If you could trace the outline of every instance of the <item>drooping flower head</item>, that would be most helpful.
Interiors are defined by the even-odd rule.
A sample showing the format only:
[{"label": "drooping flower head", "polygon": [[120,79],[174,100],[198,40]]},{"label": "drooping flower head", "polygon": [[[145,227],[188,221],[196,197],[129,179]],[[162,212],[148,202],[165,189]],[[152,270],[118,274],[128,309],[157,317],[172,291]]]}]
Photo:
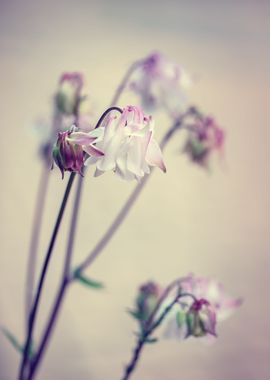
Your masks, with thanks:
[{"label": "drooping flower head", "polygon": [[84,83],[82,74],[77,72],[68,72],[63,74],[60,78],[58,90],[55,97],[55,103],[57,108],[59,112],[64,114],[69,115],[75,114],[80,101],[81,93],[82,88]]},{"label": "drooping flower head", "polygon": [[161,323],[156,321],[166,321],[165,335],[175,337],[181,340],[186,339],[192,336],[198,338],[206,337],[207,339],[212,338],[217,336],[216,331],[217,322],[226,318],[237,308],[241,305],[242,300],[238,298],[232,298],[225,293],[221,284],[214,280],[195,276],[191,274],[187,276],[175,281],[165,288],[162,287],[156,283],[150,282],[141,286],[136,300],[136,308],[129,313],[138,321],[142,331],[146,331],[154,326],[159,326]]},{"label": "drooping flower head", "polygon": [[223,285],[219,282],[213,279],[209,278],[194,276],[192,273],[185,278],[181,282],[181,288],[183,292],[191,293],[198,299],[202,298],[207,300],[211,304],[215,311],[217,316],[217,321],[223,320],[229,317],[242,303],[242,299],[229,296],[225,291]]},{"label": "drooping flower head", "polygon": [[79,132],[76,128],[72,127],[70,130],[58,133],[58,138],[56,143],[53,149],[53,157],[56,164],[59,168],[64,178],[64,171],[76,172],[83,175],[83,167],[85,162],[86,154],[90,156],[99,157],[103,156],[103,152],[96,148],[94,144],[96,137],[91,136],[91,133]]},{"label": "drooping flower head", "polygon": [[[210,302],[202,298],[201,299],[195,300],[186,314],[186,325],[187,329],[186,334],[186,338],[190,336],[201,337],[209,335],[216,336],[216,313]],[[179,323],[179,328],[183,327]]]},{"label": "drooping flower head", "polygon": [[207,167],[209,162],[209,157],[213,151],[217,151],[221,153],[223,151],[225,135],[224,131],[220,128],[213,118],[206,116],[208,117],[198,118],[195,123],[191,127],[188,137],[184,147],[184,151],[190,158],[194,162],[204,167]]},{"label": "drooping flower head", "polygon": [[165,172],[166,170],[163,160],[161,151],[153,136],[154,132],[154,123],[151,117],[145,116],[143,112],[139,107],[132,106],[128,106],[123,109],[122,115],[110,115],[106,118],[101,126],[95,131],[98,138],[95,146],[105,153],[103,157],[91,157],[87,160],[87,164],[96,164],[96,176],[108,171],[112,170],[121,177],[126,180],[139,179],[150,172],[150,166],[157,166]]},{"label": "drooping flower head", "polygon": [[140,96],[143,108],[148,111],[152,111],[161,108],[165,109],[171,117],[176,118],[180,113],[186,103],[186,97],[185,93],[191,84],[191,79],[181,66],[177,65],[162,54],[158,52],[154,52],[144,59],[138,69],[137,68],[136,76],[129,86],[134,92]]},{"label": "drooping flower head", "polygon": [[175,336],[182,340],[192,336],[199,338],[200,337],[216,337],[216,324],[230,316],[241,304],[242,300],[239,298],[233,298],[226,294],[222,285],[215,280],[202,277],[197,277],[191,274],[186,277],[182,278],[180,282],[181,292],[184,296],[179,299],[179,307],[175,309],[175,315],[168,322],[166,334],[168,336]]}]

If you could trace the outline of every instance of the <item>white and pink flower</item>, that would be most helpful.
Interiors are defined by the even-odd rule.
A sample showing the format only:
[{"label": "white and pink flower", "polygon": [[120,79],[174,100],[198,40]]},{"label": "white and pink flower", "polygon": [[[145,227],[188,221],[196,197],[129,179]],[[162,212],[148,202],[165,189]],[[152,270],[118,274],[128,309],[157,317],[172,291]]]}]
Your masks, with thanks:
[{"label": "white and pink flower", "polygon": [[132,106],[128,106],[123,109],[123,113],[120,115],[107,116],[101,126],[94,131],[90,132],[91,136],[97,136],[96,147],[105,153],[103,157],[89,157],[85,164],[96,164],[96,170],[95,176],[101,175],[105,172],[112,170],[122,178],[128,180],[136,179],[138,180],[150,172],[150,166],[156,166],[165,172],[166,170],[161,151],[159,146],[153,136],[154,132],[154,123],[151,117],[147,117],[139,107]]}]

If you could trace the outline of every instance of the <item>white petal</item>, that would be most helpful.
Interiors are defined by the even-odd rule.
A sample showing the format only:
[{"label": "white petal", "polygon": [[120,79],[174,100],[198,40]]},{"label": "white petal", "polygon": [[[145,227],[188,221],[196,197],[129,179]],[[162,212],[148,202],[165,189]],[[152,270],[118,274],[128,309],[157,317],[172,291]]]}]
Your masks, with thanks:
[{"label": "white petal", "polygon": [[159,167],[163,172],[166,172],[166,168],[164,163],[162,153],[160,148],[156,141],[152,138],[148,146],[148,147],[146,155],[146,160],[148,163],[150,165]]}]

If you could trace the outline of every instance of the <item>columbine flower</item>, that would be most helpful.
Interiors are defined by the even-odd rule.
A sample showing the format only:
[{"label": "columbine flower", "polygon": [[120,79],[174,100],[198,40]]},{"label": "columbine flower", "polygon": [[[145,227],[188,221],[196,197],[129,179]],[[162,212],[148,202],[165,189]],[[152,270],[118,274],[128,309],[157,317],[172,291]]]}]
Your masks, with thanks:
[{"label": "columbine flower", "polygon": [[202,277],[197,277],[191,274],[185,278],[181,281],[181,288],[183,292],[191,293],[198,299],[202,298],[207,300],[211,304],[215,311],[217,316],[217,321],[223,320],[230,316],[242,303],[242,299],[229,296],[224,290],[223,285],[215,280]]},{"label": "columbine flower", "polygon": [[90,157],[86,163],[91,164],[96,163],[96,170],[95,177],[107,171],[113,170],[120,176],[126,180],[139,179],[150,172],[149,166],[157,166],[165,172],[166,170],[163,160],[161,151],[157,143],[153,137],[154,123],[151,117],[145,116],[139,107],[132,106],[128,106],[123,109],[123,113],[119,116],[108,116],[101,126],[95,131],[98,138],[95,145],[104,153],[104,157]]},{"label": "columbine flower", "polygon": [[180,280],[181,293],[185,296],[179,298],[178,307],[174,309],[175,313],[173,318],[168,321],[166,332],[166,337],[175,336],[182,340],[191,336],[198,337],[216,337],[216,322],[222,321],[228,317],[241,305],[242,301],[241,299],[228,296],[225,292],[222,285],[218,282],[214,280],[201,277],[196,277],[192,274]]},{"label": "columbine flower", "polygon": [[98,149],[94,144],[97,138],[90,133],[80,132],[76,131],[76,128],[72,128],[68,131],[58,133],[58,138],[53,150],[53,157],[56,164],[59,168],[62,174],[62,177],[64,177],[64,172],[67,171],[76,172],[82,175],[82,170],[84,165],[85,159],[85,153],[90,156],[99,157],[103,156],[103,152]]},{"label": "columbine flower", "polygon": [[195,301],[194,301],[186,315],[187,332],[187,336],[201,337],[209,335],[216,336],[216,330],[215,332],[216,324],[216,314],[214,309],[208,301],[204,299],[200,299]]},{"label": "columbine flower", "polygon": [[143,329],[145,322],[147,322],[149,318],[155,309],[158,303],[162,293],[161,287],[157,284],[153,282],[147,282],[139,288],[139,292],[135,304],[135,310],[130,311],[130,314],[134,316],[139,322]]},{"label": "columbine flower", "polygon": [[68,115],[76,114],[76,110],[80,101],[81,96],[81,92],[83,85],[83,77],[81,73],[73,72],[69,73],[64,73],[61,77],[59,83],[59,87],[55,97],[56,106],[59,112]]},{"label": "columbine flower", "polygon": [[130,88],[136,93],[140,95],[143,108],[147,110],[152,111],[160,107],[164,108],[173,118],[176,118],[182,110],[182,108],[186,103],[185,91],[191,86],[191,80],[182,67],[172,62],[162,54],[158,52],[154,52],[143,61],[137,71],[137,77],[131,83]]},{"label": "columbine flower", "polygon": [[209,117],[202,118],[198,118],[195,124],[190,126],[191,127],[186,143],[184,147],[184,152],[187,153],[191,160],[196,163],[204,167],[208,167],[209,156],[213,151],[217,151],[222,152],[224,144],[224,131],[218,126],[213,118]]}]

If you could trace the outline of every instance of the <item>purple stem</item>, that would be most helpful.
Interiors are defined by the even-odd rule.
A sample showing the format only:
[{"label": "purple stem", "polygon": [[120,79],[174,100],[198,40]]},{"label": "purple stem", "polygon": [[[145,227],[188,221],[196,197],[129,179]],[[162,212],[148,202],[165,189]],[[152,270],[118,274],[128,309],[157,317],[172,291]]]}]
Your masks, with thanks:
[{"label": "purple stem", "polygon": [[[40,345],[38,350],[30,366],[30,370],[29,374],[27,378],[28,380],[32,378],[38,367],[45,351],[48,341],[50,337],[60,309],[66,289],[66,288],[69,283],[69,278],[70,264],[72,256],[75,236],[79,209],[82,189],[83,183],[83,178],[81,175],[78,180],[78,186],[76,192],[74,204],[72,213],[70,230],[68,240],[66,255],[65,259],[64,270],[60,287],[53,307],[52,312],[49,318],[48,324],[42,337]],[[112,111],[117,111],[122,113],[122,109],[114,106],[109,108],[102,114],[97,123],[96,128],[98,128],[106,116]]]},{"label": "purple stem", "polygon": [[75,177],[75,173],[71,173],[69,179],[62,202],[57,218],[47,252],[43,265],[38,285],[37,291],[31,311],[29,318],[28,330],[27,337],[20,368],[19,375],[19,379],[22,380],[24,379],[24,373],[25,367],[29,359],[29,353],[32,341],[34,327],[35,327],[36,316],[38,309],[42,292],[43,287],[46,275],[49,264],[56,239],[61,223],[72,186]]},{"label": "purple stem", "polygon": [[25,312],[26,332],[28,327],[28,321],[32,303],[33,297],[33,292],[35,280],[35,276],[37,257],[37,251],[44,209],[46,196],[49,182],[49,169],[46,162],[44,162],[39,182],[36,201],[34,216],[33,221],[31,238],[28,258],[27,267],[27,271],[25,289]]},{"label": "purple stem", "polygon": [[[33,292],[35,281],[36,265],[39,240],[40,235],[41,227],[45,204],[46,196],[48,188],[50,173],[50,169],[48,163],[46,159],[44,159],[43,168],[41,172],[41,176],[39,182],[37,195],[34,214],[32,231],[30,241],[29,251],[28,258],[26,274],[25,293],[25,312],[26,332],[28,328],[29,317],[31,309],[33,298]],[[61,116],[55,109],[51,130],[51,140],[53,140],[59,128],[59,124],[61,123]]]},{"label": "purple stem", "polygon": [[29,373],[28,380],[32,379],[41,362],[43,356],[46,350],[47,345],[51,334],[55,325],[57,318],[59,314],[60,308],[63,302],[67,287],[69,283],[69,277],[70,267],[73,249],[75,238],[76,228],[79,212],[79,206],[82,190],[82,186],[83,182],[81,180],[82,177],[78,177],[78,182],[71,221],[70,231],[68,239],[67,248],[64,266],[62,279],[61,284],[56,297],[49,321],[46,327],[38,350],[31,364]]}]

